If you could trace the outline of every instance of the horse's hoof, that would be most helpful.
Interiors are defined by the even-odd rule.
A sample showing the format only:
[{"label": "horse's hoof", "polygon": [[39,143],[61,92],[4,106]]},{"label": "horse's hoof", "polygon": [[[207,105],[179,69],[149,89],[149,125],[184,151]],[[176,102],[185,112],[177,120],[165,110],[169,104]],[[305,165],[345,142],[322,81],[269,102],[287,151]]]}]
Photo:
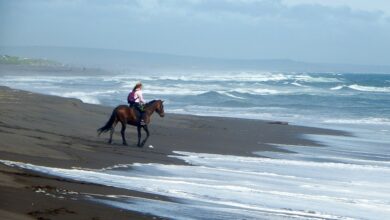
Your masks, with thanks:
[{"label": "horse's hoof", "polygon": [[128,144],[127,143],[123,143],[124,146],[128,146]]}]

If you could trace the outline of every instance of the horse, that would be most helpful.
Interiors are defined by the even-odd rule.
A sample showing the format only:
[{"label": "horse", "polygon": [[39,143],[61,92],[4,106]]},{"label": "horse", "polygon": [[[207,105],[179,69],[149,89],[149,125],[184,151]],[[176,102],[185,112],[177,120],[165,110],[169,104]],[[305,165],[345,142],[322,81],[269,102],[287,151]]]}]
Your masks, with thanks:
[{"label": "horse", "polygon": [[[110,131],[110,137],[107,143],[112,144],[112,138],[116,124],[119,122],[122,124],[121,133],[123,145],[127,146],[127,142],[125,138],[125,132],[127,124],[137,127],[138,137],[138,142],[137,147],[143,147],[150,135],[148,128],[148,125],[151,121],[151,117],[154,112],[158,113],[160,117],[164,117],[165,113],[164,112],[163,100],[154,100],[144,105],[144,119],[145,125],[140,125],[140,114],[138,110],[132,107],[125,105],[120,105],[115,108],[112,112],[111,116],[105,125],[97,130],[99,137],[101,133],[104,133]],[[141,143],[141,128],[143,128],[146,133],[145,139]]]}]

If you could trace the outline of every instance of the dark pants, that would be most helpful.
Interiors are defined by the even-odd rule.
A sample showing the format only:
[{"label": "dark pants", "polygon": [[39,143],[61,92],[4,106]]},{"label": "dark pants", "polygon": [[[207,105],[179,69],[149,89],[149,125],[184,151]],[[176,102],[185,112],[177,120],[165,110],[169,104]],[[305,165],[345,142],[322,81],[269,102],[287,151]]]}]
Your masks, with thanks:
[{"label": "dark pants", "polygon": [[144,114],[143,105],[137,102],[133,102],[129,103],[130,108],[131,107],[135,107],[135,109],[137,109],[140,114],[140,120],[138,121],[142,121],[143,119]]}]

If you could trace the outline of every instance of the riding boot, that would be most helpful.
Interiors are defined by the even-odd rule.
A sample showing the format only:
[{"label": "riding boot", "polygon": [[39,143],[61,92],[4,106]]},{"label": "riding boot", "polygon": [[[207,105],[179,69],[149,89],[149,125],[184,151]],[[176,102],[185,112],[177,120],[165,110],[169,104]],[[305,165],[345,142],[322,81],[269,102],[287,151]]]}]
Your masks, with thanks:
[{"label": "riding boot", "polygon": [[144,120],[144,113],[142,112],[140,112],[140,120],[139,124],[142,126],[146,125],[146,124]]}]

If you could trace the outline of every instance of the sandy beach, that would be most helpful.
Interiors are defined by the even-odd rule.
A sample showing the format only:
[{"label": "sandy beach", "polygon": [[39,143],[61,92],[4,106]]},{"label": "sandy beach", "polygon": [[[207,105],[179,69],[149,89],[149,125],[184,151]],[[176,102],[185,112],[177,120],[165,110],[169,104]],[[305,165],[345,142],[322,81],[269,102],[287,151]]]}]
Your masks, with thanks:
[{"label": "sandy beach", "polygon": [[[114,144],[107,144],[108,134],[97,137],[96,129],[105,123],[112,111],[111,107],[87,104],[78,100],[38,94],[0,86],[0,159],[28,163],[45,166],[63,168],[79,167],[93,169],[97,169],[120,164],[145,163],[184,164],[183,161],[167,156],[173,154],[172,151],[187,151],[201,153],[214,153],[230,155],[255,156],[252,152],[259,151],[279,151],[271,143],[298,145],[319,145],[311,141],[301,138],[302,134],[320,134],[343,135],[342,132],[315,128],[288,125],[267,121],[169,114],[162,118],[155,114],[150,126],[151,136],[144,149],[136,147],[136,128],[128,127],[126,135],[130,146],[122,146],[118,127],[114,136]],[[88,195],[126,195],[136,197],[166,200],[170,199],[160,196],[99,185],[77,182],[25,171],[0,164],[0,219],[131,219],[135,217],[139,219],[152,219],[157,217],[140,213],[127,211],[87,201]]]}]

